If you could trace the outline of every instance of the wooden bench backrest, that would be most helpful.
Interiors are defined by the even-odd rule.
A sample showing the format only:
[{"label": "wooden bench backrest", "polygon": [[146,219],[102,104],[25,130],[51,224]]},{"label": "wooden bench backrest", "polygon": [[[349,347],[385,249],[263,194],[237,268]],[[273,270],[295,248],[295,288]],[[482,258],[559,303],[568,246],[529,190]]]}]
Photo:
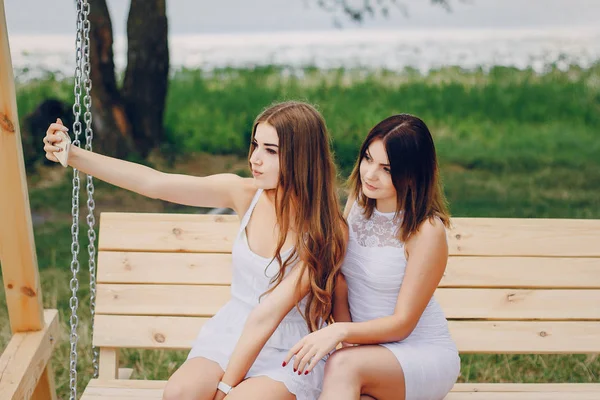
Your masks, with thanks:
[{"label": "wooden bench backrest", "polygon": [[[462,353],[600,353],[600,220],[455,218],[448,234],[451,255],[445,275],[435,294],[449,320],[452,335]],[[156,214],[103,213],[100,222],[96,312],[94,344],[102,348],[188,349],[203,323],[229,299],[231,275],[231,247],[240,222],[236,216]]]}]

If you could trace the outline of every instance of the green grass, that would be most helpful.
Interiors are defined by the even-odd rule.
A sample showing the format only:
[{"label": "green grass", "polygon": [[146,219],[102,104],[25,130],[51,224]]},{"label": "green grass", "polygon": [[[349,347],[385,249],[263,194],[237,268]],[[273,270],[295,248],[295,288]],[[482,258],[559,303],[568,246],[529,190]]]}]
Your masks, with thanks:
[{"label": "green grass", "polygon": [[[551,67],[544,74],[499,67],[488,72],[446,68],[423,75],[413,70],[394,71],[320,70],[311,67],[294,74],[281,67],[266,67],[246,70],[224,69],[211,73],[189,70],[175,71],[170,84],[165,121],[168,145],[176,154],[174,164],[154,163],[157,167],[185,173],[206,174],[221,170],[242,173],[252,121],[264,107],[275,101],[298,99],[315,103],[327,119],[342,177],[346,176],[355,160],[360,143],[374,124],[393,113],[408,112],[422,117],[434,133],[446,192],[454,216],[581,218],[600,219],[600,63],[588,69],[573,67],[563,72]],[[45,307],[58,307],[63,325],[63,337],[54,358],[60,397],[66,398],[68,347],[66,343],[70,252],[70,173],[57,168],[41,168],[38,173],[29,175],[31,210],[43,220],[34,227]],[[461,381],[498,382],[600,382],[600,358],[592,355],[464,355]],[[98,210],[187,212],[193,209],[144,198],[98,182],[96,193]],[[184,359],[185,352],[128,351],[123,351],[122,364],[134,367],[134,378],[166,379]],[[51,96],[70,101],[71,83],[50,78],[18,85],[18,105],[21,117],[31,112],[41,99]],[[87,287],[84,283],[81,290],[82,302],[81,377],[80,388],[89,378],[89,320]],[[10,336],[4,295],[0,292],[0,350],[5,346]],[[86,261],[84,257],[80,277],[86,281]]]},{"label": "green grass", "polygon": [[[354,163],[360,143],[374,124],[393,113],[408,112],[424,118],[434,134],[444,179],[453,214],[464,216],[573,217],[592,218],[599,215],[600,197],[593,194],[600,182],[599,156],[600,152],[600,63],[588,69],[573,67],[565,72],[551,67],[543,74],[503,67],[492,68],[489,72],[445,68],[422,76],[413,70],[398,72],[387,71],[333,70],[323,71],[310,67],[294,74],[281,67],[264,67],[245,70],[223,69],[210,73],[193,70],[176,70],[170,83],[165,120],[166,136],[165,151],[174,151],[177,157],[191,153],[231,154],[243,157],[247,152],[252,121],[263,108],[273,102],[289,99],[301,99],[316,104],[328,122],[340,171],[346,176]],[[41,98],[51,95],[70,102],[70,82],[49,80],[19,85],[18,102],[21,115],[29,113]]]}]

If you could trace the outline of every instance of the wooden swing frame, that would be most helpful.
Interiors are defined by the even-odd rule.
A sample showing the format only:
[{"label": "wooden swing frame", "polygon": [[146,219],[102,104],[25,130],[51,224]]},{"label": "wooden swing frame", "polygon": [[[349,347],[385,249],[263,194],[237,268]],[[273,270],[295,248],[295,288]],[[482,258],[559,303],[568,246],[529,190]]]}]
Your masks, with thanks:
[{"label": "wooden swing frame", "polygon": [[49,362],[59,335],[58,310],[44,310],[37,261],[19,125],[12,65],[9,47],[4,5],[4,1],[0,0],[0,86],[0,181],[2,185],[0,192],[0,256],[11,330],[13,335],[6,348],[0,356],[0,399],[15,399],[56,400],[56,393],[53,372]]}]

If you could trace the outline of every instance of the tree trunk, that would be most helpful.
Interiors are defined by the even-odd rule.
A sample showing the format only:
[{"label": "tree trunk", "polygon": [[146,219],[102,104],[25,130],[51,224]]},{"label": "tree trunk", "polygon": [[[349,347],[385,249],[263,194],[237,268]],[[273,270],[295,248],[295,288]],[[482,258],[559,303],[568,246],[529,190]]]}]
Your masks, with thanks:
[{"label": "tree trunk", "polygon": [[[94,133],[94,150],[104,154],[121,158],[137,152],[132,135],[132,130],[129,116],[126,113],[126,107],[117,86],[114,67],[113,50],[113,37],[111,20],[105,0],[90,0],[90,11],[89,18],[91,26],[90,37],[90,50],[91,76],[93,85],[92,94],[92,109]],[[83,145],[84,137],[81,138]]]},{"label": "tree trunk", "polygon": [[168,40],[168,26],[166,12],[166,0],[132,0],[127,24],[128,46],[128,59],[122,92],[126,112],[131,122],[133,138],[141,155],[146,156],[150,149],[160,144],[163,138],[163,122],[168,82],[169,63]]}]

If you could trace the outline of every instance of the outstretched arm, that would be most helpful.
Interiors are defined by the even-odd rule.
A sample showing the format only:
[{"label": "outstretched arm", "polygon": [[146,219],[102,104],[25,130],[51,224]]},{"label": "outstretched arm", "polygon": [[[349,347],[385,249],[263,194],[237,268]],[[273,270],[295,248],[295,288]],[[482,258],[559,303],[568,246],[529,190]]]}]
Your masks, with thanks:
[{"label": "outstretched arm", "polygon": [[[309,287],[308,271],[301,274],[300,265],[296,265],[293,269],[272,292],[267,295],[251,312],[246,322],[239,340],[232,354],[222,380],[233,388],[241,382],[255,361],[263,347],[286,315],[308,293]],[[216,399],[224,398],[224,394],[218,390]],[[300,281],[299,290],[297,288],[297,281]]]},{"label": "outstretched arm", "polygon": [[[234,174],[220,174],[202,177],[165,173],[146,166],[106,156],[85,150],[76,146],[71,146],[68,157],[68,165],[96,178],[114,185],[148,197],[191,206],[233,208],[240,216],[247,206],[247,193],[253,194],[252,179],[242,178]],[[59,122],[51,124],[44,139],[46,155],[48,159],[57,162],[55,154],[60,149],[55,145],[61,141],[60,136],[55,133],[61,131],[66,132],[67,128]]]}]

